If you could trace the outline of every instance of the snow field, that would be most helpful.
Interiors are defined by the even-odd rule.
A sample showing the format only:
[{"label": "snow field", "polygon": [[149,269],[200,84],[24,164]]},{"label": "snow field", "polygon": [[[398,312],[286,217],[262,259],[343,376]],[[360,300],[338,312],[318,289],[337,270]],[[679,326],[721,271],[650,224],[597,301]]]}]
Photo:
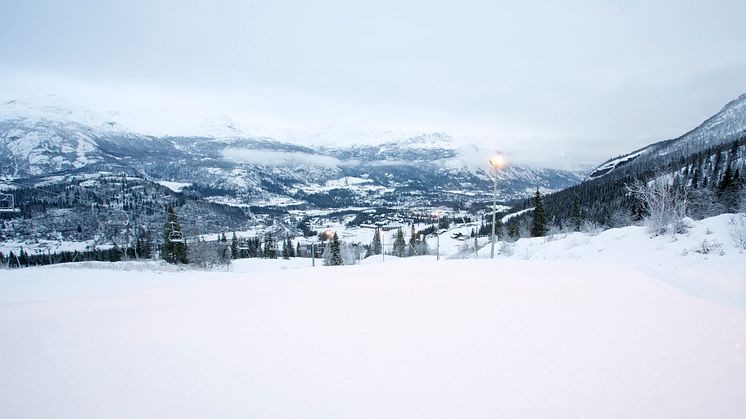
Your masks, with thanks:
[{"label": "snow field", "polygon": [[[746,408],[746,305],[746,266],[744,255],[725,242],[727,219],[717,217],[694,224],[686,235],[650,238],[641,228],[629,227],[591,236],[576,234],[536,244],[539,238],[515,242],[513,256],[472,260],[435,260],[434,256],[379,261],[377,256],[355,266],[309,268],[310,260],[240,260],[224,272],[185,271],[163,263],[82,263],[0,272],[0,417],[27,418],[171,417],[388,418],[601,417],[680,418],[739,417]],[[718,239],[725,254],[684,253],[704,237]]]},{"label": "snow field", "polygon": [[[580,264],[597,264],[602,274],[611,273],[619,267],[632,268],[644,272],[659,283],[676,288],[695,296],[746,310],[746,250],[737,246],[730,234],[734,217],[746,217],[744,214],[724,214],[699,221],[688,220],[688,228],[684,234],[651,236],[644,227],[634,226],[607,230],[595,235],[580,233],[563,234],[552,237],[521,239],[514,243],[496,245],[496,253],[500,250],[498,257],[525,260],[539,260],[574,261]],[[479,251],[479,258],[489,258],[489,243]]]}]

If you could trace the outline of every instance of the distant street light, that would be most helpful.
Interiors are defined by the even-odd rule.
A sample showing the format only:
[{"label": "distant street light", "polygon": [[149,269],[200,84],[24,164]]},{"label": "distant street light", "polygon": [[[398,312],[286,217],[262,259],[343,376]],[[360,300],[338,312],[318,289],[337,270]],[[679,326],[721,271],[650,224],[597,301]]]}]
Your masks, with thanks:
[{"label": "distant street light", "polygon": [[[322,242],[327,240],[331,238],[334,234],[332,230],[328,228],[327,227],[320,235],[321,240],[322,238]],[[312,243],[312,266],[316,267],[315,266],[315,260],[316,252],[315,243]]]},{"label": "distant street light", "polygon": [[439,240],[440,220],[440,210],[436,210],[432,215],[436,216],[437,221],[436,228],[435,233],[436,231],[436,260],[440,261],[439,260]]},{"label": "distant street light", "polygon": [[500,168],[504,165],[504,157],[498,154],[489,161],[494,180],[493,195],[493,205],[492,224],[491,245],[491,249],[490,258],[494,259],[495,250],[496,232],[496,208],[497,186],[497,173]]}]

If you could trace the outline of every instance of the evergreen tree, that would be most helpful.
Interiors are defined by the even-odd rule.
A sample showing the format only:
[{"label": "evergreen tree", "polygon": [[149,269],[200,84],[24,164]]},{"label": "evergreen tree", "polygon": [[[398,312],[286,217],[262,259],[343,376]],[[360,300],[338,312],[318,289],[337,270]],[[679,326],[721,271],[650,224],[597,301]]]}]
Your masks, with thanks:
[{"label": "evergreen tree", "polygon": [[735,184],[732,171],[730,165],[727,165],[722,178],[718,186],[718,193],[722,194],[726,192],[731,189]]},{"label": "evergreen tree", "polygon": [[691,188],[696,189],[699,187],[699,170],[700,169],[696,168],[692,170],[691,181]]},{"label": "evergreen tree", "polygon": [[276,246],[273,238],[270,232],[265,235],[264,253],[263,251],[264,258],[275,259],[277,258],[276,251]]},{"label": "evergreen tree", "polygon": [[19,267],[28,267],[29,265],[28,254],[21,248],[19,251],[18,261],[19,263]]},{"label": "evergreen tree", "polygon": [[12,249],[9,253],[9,267],[11,268],[15,267],[19,268],[21,267],[17,257],[13,252]]},{"label": "evergreen tree", "polygon": [[731,162],[735,162],[735,161],[738,157],[738,150],[741,145],[741,140],[743,139],[740,139],[733,142],[731,149],[729,153],[729,161]]},{"label": "evergreen tree", "polygon": [[720,177],[720,173],[722,169],[723,161],[722,156],[722,152],[719,151],[716,153],[714,167],[712,173],[712,177],[714,177],[713,183],[716,183],[718,178]]},{"label": "evergreen tree", "polygon": [[167,209],[167,219],[164,225],[164,235],[163,233],[164,242],[161,253],[161,258],[169,263],[178,264],[184,264],[188,263],[187,252],[187,247],[178,220],[178,218],[172,206]]},{"label": "evergreen tree", "polygon": [[301,253],[300,241],[296,243],[296,248],[295,255],[298,257],[300,257]]},{"label": "evergreen tree", "polygon": [[120,249],[115,243],[114,246],[110,248],[109,249],[107,253],[108,253],[108,261],[111,262],[117,262],[121,260]]},{"label": "evergreen tree", "polygon": [[401,228],[399,228],[396,233],[393,245],[393,252],[394,256],[401,257],[405,257],[406,243],[404,237],[403,232]]},{"label": "evergreen tree", "polygon": [[423,233],[421,236],[420,234],[420,239],[417,243],[417,247],[416,247],[418,256],[419,255],[428,255],[430,252],[425,235]]},{"label": "evergreen tree", "polygon": [[258,242],[258,238],[251,238],[253,239],[248,239],[248,249],[246,250],[247,256],[247,257],[251,258],[255,258],[259,256],[260,252],[260,245]]},{"label": "evergreen tree", "polygon": [[722,178],[717,188],[717,196],[722,203],[726,212],[735,212],[738,206],[737,185],[736,180],[733,175],[730,163],[725,169],[725,170]]},{"label": "evergreen tree", "polygon": [[516,239],[520,238],[520,227],[517,221],[513,221],[513,222],[508,223],[508,234],[511,238]]},{"label": "evergreen tree", "polygon": [[[227,265],[231,263],[232,257],[232,253],[228,244],[226,240],[221,240],[218,244],[217,252],[218,256],[218,265]],[[222,236],[225,238],[225,235]]]},{"label": "evergreen tree", "polygon": [[546,216],[542,199],[541,194],[537,187],[537,189],[533,198],[534,211],[533,212],[533,218],[531,228],[531,237],[541,237],[546,235],[547,231],[546,220]]},{"label": "evergreen tree", "polygon": [[328,264],[332,266],[338,266],[344,264],[341,252],[340,244],[338,236],[336,232],[332,236],[330,247],[330,253],[329,260]]},{"label": "evergreen tree", "polygon": [[290,257],[290,253],[292,250],[292,245],[288,236],[283,242],[283,244],[282,255],[283,259],[288,260]]},{"label": "evergreen tree", "polygon": [[236,259],[238,259],[239,255],[238,243],[238,239],[235,232],[234,231],[232,236],[231,243],[231,258],[235,260]]},{"label": "evergreen tree", "polygon": [[630,210],[631,212],[631,217],[634,222],[638,222],[642,221],[645,216],[645,210],[644,203],[640,201],[637,197],[633,197]]},{"label": "evergreen tree", "polygon": [[580,229],[582,219],[581,210],[580,198],[576,193],[573,197],[572,204],[571,216],[572,224],[574,231],[579,231]]},{"label": "evergreen tree", "polygon": [[409,242],[409,246],[407,250],[407,255],[409,256],[413,256],[417,255],[417,235],[414,224],[412,224],[411,228],[411,232]]},{"label": "evergreen tree", "polygon": [[382,250],[382,247],[380,233],[380,229],[376,228],[372,241],[367,253],[366,252],[366,257],[370,256],[375,255],[381,254]]}]

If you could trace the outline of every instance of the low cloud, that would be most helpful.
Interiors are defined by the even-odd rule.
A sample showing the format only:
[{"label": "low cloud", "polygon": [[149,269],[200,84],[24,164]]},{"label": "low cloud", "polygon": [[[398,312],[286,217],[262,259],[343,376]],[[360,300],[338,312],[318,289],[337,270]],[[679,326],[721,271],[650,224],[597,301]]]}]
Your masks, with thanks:
[{"label": "low cloud", "polygon": [[330,156],[311,154],[299,152],[284,152],[265,150],[259,150],[232,148],[228,148],[223,151],[223,156],[228,160],[236,162],[259,165],[270,166],[287,166],[310,165],[325,167],[337,167],[341,164],[340,160]]}]

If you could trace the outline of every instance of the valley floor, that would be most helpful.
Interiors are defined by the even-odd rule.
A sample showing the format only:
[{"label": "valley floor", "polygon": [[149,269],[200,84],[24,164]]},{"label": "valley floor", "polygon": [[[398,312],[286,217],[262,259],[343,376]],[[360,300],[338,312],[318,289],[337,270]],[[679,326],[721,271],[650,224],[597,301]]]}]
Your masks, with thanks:
[{"label": "valley floor", "polygon": [[[498,259],[437,260],[430,256],[341,267],[308,267],[309,260],[239,260],[226,272],[183,271],[161,263],[82,263],[0,272],[0,417],[17,418],[185,417],[372,418],[617,417],[739,417],[746,409],[746,255],[732,245],[725,231],[712,231],[729,220],[717,218],[696,223],[687,235],[650,238],[639,226],[613,230],[594,236],[574,234],[549,241],[536,239],[520,241]],[[695,250],[707,236],[720,245],[713,252],[700,253]]]}]

